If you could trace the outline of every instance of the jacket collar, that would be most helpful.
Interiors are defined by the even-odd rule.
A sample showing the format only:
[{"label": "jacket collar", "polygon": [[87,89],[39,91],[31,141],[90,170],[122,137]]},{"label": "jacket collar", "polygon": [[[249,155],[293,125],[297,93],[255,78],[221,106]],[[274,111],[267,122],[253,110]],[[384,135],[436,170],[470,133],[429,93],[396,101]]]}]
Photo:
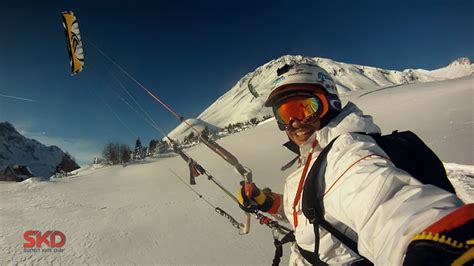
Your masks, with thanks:
[{"label": "jacket collar", "polygon": [[351,102],[348,102],[339,115],[338,115],[330,122],[326,126],[319,130],[314,132],[312,136],[304,143],[299,146],[303,161],[311,149],[312,142],[316,139],[319,143],[318,146],[320,150],[325,147],[335,138],[343,134],[354,132],[362,132],[370,134],[379,133],[381,132],[380,128],[374,124],[372,116],[364,115],[362,111],[357,106]]}]

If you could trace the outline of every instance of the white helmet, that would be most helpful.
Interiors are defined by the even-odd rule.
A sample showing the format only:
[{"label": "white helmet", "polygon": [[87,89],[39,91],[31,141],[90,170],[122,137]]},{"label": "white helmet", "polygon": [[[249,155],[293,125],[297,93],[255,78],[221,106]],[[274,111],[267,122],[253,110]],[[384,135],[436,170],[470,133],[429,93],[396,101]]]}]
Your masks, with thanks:
[{"label": "white helmet", "polygon": [[322,68],[318,66],[305,64],[294,64],[290,65],[286,64],[277,70],[277,77],[272,81],[271,86],[272,86],[270,94],[265,102],[265,106],[271,107],[281,96],[291,94],[295,92],[315,92],[315,87],[311,86],[290,86],[288,85],[307,84],[314,84],[319,85],[319,87],[329,94],[338,97],[338,94],[335,83],[330,75]]}]

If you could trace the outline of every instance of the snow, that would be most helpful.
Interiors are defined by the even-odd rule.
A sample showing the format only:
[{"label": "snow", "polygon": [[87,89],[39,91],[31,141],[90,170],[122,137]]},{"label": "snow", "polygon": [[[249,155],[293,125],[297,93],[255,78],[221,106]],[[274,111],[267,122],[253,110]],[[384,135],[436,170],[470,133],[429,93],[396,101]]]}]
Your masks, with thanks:
[{"label": "snow", "polygon": [[[202,132],[207,127],[210,132],[217,132],[221,130],[220,128],[215,126],[200,119],[186,119],[186,124],[184,121],[168,134],[168,136],[174,140],[178,140],[181,141],[187,136],[191,133],[197,134],[194,130],[189,127],[188,125],[192,125],[193,128],[199,132]],[[167,137],[162,140],[168,141]]]},{"label": "snow", "polygon": [[[246,75],[237,82],[234,86],[200,114],[198,118],[216,126],[223,128],[230,123],[244,122],[256,117],[260,118],[271,113],[271,109],[263,107],[264,102],[270,92],[270,83],[276,76],[276,70],[285,64],[300,63],[308,63],[318,65],[322,67],[332,75],[337,85],[338,92],[341,94],[349,93],[354,91],[376,89],[397,85],[444,80],[468,76],[474,72],[474,66],[468,58],[459,58],[447,66],[436,70],[408,69],[402,71],[388,70],[372,67],[338,62],[327,58],[295,56],[287,55],[271,61],[259,67],[254,71]],[[259,97],[255,98],[249,90],[249,86],[252,86],[254,90],[258,93]]]},{"label": "snow", "polygon": [[451,182],[455,188],[457,195],[465,202],[474,203],[474,187],[473,183],[474,175],[474,165],[463,165],[452,163],[445,163],[444,165],[446,169],[448,177]]},{"label": "snow", "polygon": [[[187,165],[179,156],[165,158],[151,159],[139,164],[109,167],[97,165],[82,168],[73,176],[46,182],[31,180],[20,183],[0,183],[0,213],[1,221],[0,244],[0,264],[179,264],[235,264],[246,265],[251,264],[270,265],[274,252],[272,232],[253,219],[249,235],[241,236],[230,223],[219,215],[172,174],[170,169],[187,181],[189,177]],[[368,113],[372,114],[385,133],[395,129],[410,129],[420,135],[440,156],[445,163],[448,175],[458,194],[466,202],[474,202],[473,113],[473,75],[457,79],[397,86],[352,92],[344,96],[345,101],[354,101]],[[278,130],[274,119],[242,132],[222,139],[219,143],[238,157],[242,164],[253,170],[254,180],[260,187],[270,186],[273,191],[282,192],[285,177],[290,171],[283,172],[278,169],[293,158],[293,154],[280,145],[287,140],[284,133]],[[236,191],[241,178],[218,156],[202,145],[185,150],[224,185],[232,191]],[[67,240],[62,253],[25,253],[23,247],[23,232],[34,229],[42,231],[59,230],[66,234]],[[198,184],[192,187],[206,198],[210,203],[223,209],[240,222],[244,216],[238,206],[202,175],[196,179]],[[284,247],[285,255],[282,259],[282,265],[288,261],[288,247]]]},{"label": "snow", "polygon": [[358,105],[367,113],[373,115],[375,121],[382,129],[384,133],[389,133],[395,130],[411,130],[420,136],[438,155],[443,162],[454,162],[464,164],[474,165],[474,114],[472,110],[474,102],[473,75],[464,78],[434,82],[413,84],[369,91],[364,93],[358,92],[353,94],[350,100]]}]

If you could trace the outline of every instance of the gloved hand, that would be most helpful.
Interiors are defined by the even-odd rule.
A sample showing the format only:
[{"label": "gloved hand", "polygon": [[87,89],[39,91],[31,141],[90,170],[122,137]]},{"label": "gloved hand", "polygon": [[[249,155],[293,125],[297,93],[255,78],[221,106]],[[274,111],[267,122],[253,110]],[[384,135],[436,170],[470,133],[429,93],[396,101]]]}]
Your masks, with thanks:
[{"label": "gloved hand", "polygon": [[250,198],[246,195],[244,187],[245,182],[241,181],[241,187],[237,193],[237,198],[240,206],[244,211],[253,213],[258,210],[272,214],[276,213],[281,203],[281,199],[280,195],[272,192],[270,188],[265,188],[261,190],[252,182],[252,194]]},{"label": "gloved hand", "polygon": [[403,265],[405,266],[418,265],[473,265],[474,259],[474,204],[469,204],[463,206],[444,217],[432,225],[413,237],[413,239],[407,248],[407,250]]}]

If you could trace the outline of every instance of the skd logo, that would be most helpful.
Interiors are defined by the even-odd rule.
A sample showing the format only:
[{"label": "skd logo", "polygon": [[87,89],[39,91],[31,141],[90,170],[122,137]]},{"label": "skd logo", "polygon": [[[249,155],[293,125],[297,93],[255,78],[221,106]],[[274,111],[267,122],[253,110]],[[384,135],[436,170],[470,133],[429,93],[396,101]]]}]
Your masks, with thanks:
[{"label": "skd logo", "polygon": [[42,248],[43,244],[50,248],[60,248],[64,246],[66,241],[66,236],[60,231],[46,231],[42,235],[40,231],[32,230],[24,232],[23,236],[26,242],[23,245],[24,248]]}]

